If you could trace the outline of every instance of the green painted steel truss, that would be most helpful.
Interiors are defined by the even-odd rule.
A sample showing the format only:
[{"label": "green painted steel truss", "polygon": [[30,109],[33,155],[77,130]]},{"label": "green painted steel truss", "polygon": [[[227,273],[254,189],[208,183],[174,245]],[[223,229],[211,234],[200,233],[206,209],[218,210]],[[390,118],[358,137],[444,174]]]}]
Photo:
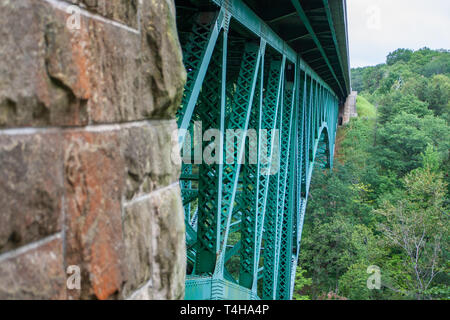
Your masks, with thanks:
[{"label": "green painted steel truss", "polygon": [[[181,36],[185,64],[188,74],[183,100],[177,116],[179,127],[179,140],[183,155],[182,174],[180,180],[185,213],[188,268],[186,284],[186,299],[291,299],[300,245],[303,222],[314,163],[318,163],[324,168],[332,166],[338,108],[338,100],[335,94],[294,51],[276,35],[250,10],[239,0],[222,1],[210,0],[217,5],[216,10],[192,13],[190,29]],[[212,154],[215,161],[205,161],[204,153]],[[248,31],[247,36],[242,36],[242,27]],[[250,131],[256,132],[256,138],[251,138]],[[215,128],[218,134],[207,134]],[[228,136],[228,132],[235,132],[234,136]]]}]

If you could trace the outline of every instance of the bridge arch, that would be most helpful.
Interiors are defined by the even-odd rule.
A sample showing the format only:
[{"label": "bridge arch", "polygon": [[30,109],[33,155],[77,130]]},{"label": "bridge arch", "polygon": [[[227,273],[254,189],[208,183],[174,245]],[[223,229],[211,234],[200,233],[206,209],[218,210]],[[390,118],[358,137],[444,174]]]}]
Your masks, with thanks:
[{"label": "bridge arch", "polygon": [[[334,151],[333,148],[334,146],[333,137],[330,135],[327,123],[323,123],[319,129],[318,138],[315,142],[313,152],[314,156],[313,160],[314,164],[319,164],[321,168],[332,168],[333,166]],[[312,170],[309,179],[311,180],[313,172]],[[316,166],[312,165],[313,171]]]}]

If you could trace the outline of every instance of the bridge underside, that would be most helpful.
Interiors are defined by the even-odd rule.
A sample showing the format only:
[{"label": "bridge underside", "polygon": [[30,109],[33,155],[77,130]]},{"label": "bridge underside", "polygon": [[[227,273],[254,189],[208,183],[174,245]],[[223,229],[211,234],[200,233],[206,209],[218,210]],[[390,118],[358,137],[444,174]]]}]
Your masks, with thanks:
[{"label": "bridge underside", "polygon": [[[277,1],[275,6],[272,1],[212,0],[176,1],[178,26],[184,61],[188,76],[182,103],[178,112],[179,140],[183,158],[181,184],[185,216],[188,265],[186,287],[186,299],[291,299],[304,216],[314,162],[325,168],[330,168],[332,164],[339,101],[343,100],[349,91],[348,80],[342,55],[344,50],[336,43],[340,33],[335,34],[331,17],[336,15],[327,1]],[[323,6],[312,5],[318,2]]]}]

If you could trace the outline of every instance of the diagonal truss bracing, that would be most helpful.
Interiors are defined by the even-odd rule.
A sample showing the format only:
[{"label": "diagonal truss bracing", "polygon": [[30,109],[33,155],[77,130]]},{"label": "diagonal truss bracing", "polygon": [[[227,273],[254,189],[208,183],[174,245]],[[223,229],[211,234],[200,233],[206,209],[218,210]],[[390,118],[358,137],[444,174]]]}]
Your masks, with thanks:
[{"label": "diagonal truss bracing", "polygon": [[[218,6],[216,11],[198,12],[192,17],[191,28],[182,47],[188,78],[178,115],[180,149],[184,158],[180,183],[185,211],[188,272],[186,283],[186,299],[291,299],[308,193],[314,163],[330,168],[332,164],[337,117],[337,97],[325,82],[317,76],[293,50],[277,36],[249,9],[239,0],[210,0]],[[243,25],[253,37],[239,35]]]}]

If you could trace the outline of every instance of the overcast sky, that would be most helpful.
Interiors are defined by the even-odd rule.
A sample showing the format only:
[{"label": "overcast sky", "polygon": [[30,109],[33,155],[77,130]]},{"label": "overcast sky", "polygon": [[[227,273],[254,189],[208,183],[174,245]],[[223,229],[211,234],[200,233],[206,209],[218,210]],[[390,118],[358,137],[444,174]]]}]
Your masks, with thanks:
[{"label": "overcast sky", "polygon": [[347,0],[348,12],[350,56],[351,67],[374,65],[385,62],[386,55],[398,48],[405,48],[418,49],[426,46],[433,49],[450,49],[450,0]]}]

